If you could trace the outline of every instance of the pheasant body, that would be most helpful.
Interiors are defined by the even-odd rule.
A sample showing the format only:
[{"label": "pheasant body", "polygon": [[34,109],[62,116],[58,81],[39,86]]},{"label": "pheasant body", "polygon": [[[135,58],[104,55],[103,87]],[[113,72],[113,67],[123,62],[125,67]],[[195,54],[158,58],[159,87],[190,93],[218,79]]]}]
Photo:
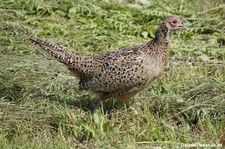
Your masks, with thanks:
[{"label": "pheasant body", "polygon": [[[109,98],[116,98],[119,102],[126,103],[130,98],[150,84],[154,80],[160,75],[166,65],[168,54],[169,48],[169,44],[168,46],[170,35],[171,35],[172,25],[177,24],[174,30],[182,26],[181,21],[176,17],[168,17],[161,25],[158,30],[156,34],[156,38],[153,40],[144,44],[128,48],[119,49],[118,51],[111,52],[98,56],[94,57],[82,56],[70,54],[64,49],[51,43],[32,37],[31,36],[30,40],[33,44],[40,47],[49,53],[59,61],[65,64],[74,74],[76,76],[80,79],[79,86],[80,90],[88,90],[92,91],[98,95],[97,101],[98,101],[93,110],[93,113],[101,102]],[[175,24],[171,24],[171,29],[167,26],[171,21]],[[173,22],[175,19],[175,23]]]}]

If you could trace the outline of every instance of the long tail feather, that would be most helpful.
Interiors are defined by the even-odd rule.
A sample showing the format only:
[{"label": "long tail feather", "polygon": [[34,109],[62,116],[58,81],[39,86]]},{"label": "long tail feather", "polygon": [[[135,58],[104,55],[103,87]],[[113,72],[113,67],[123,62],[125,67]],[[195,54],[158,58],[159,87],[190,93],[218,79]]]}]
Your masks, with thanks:
[{"label": "long tail feather", "polygon": [[32,36],[30,36],[29,39],[32,44],[39,47],[44,50],[48,53],[52,55],[54,57],[59,61],[62,63],[67,64],[71,63],[70,62],[70,60],[73,55],[68,53],[64,48],[56,45],[50,42],[45,41]]}]

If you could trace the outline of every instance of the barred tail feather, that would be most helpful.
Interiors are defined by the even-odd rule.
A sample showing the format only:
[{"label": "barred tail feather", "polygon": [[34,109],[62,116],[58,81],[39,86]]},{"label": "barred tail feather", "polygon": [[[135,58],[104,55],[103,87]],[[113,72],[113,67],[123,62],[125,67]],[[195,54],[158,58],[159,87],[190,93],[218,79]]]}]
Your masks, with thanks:
[{"label": "barred tail feather", "polygon": [[70,60],[73,55],[68,53],[64,48],[56,45],[50,42],[42,40],[32,36],[30,36],[29,39],[32,44],[39,47],[44,50],[48,53],[52,55],[54,57],[60,62],[66,64],[68,64]]}]

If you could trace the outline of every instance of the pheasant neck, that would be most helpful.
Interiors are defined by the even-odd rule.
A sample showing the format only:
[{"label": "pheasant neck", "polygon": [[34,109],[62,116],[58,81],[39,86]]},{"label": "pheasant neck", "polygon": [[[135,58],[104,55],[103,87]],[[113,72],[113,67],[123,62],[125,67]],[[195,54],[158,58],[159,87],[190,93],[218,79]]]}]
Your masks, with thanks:
[{"label": "pheasant neck", "polygon": [[165,24],[162,24],[158,30],[157,29],[156,35],[154,41],[158,44],[162,45],[166,45],[166,47],[169,43],[169,40],[171,36],[171,32],[170,31],[166,26]]}]

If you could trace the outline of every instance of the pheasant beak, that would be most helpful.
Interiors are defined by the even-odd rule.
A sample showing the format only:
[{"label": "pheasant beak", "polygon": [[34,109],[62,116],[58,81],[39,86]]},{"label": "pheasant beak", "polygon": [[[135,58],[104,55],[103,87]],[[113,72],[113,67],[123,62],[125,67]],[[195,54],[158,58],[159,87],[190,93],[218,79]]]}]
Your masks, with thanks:
[{"label": "pheasant beak", "polygon": [[185,28],[186,26],[187,25],[183,22],[182,21],[178,27],[179,28]]}]

